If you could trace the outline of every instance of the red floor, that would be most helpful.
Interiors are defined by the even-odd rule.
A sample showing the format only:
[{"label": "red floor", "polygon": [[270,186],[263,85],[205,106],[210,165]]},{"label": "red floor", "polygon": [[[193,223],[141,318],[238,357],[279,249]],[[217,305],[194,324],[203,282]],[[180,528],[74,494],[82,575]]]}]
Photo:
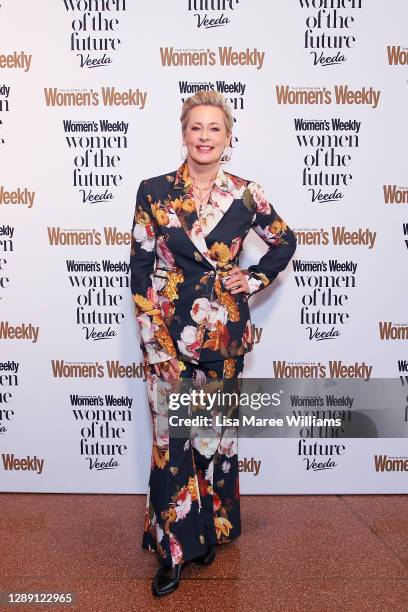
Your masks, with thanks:
[{"label": "red floor", "polygon": [[[151,578],[157,568],[156,555],[140,548],[145,497],[136,495],[1,494],[0,591],[73,592],[76,598],[74,606],[39,606],[34,609],[127,612],[135,610],[252,611],[343,611],[395,612],[408,610],[408,497],[399,495],[377,496],[246,496],[241,497],[243,533],[236,541],[218,548],[216,561],[208,569],[191,564],[185,568],[178,591],[161,599],[153,598],[150,591]],[[30,610],[33,606],[1,607],[1,610]]]}]

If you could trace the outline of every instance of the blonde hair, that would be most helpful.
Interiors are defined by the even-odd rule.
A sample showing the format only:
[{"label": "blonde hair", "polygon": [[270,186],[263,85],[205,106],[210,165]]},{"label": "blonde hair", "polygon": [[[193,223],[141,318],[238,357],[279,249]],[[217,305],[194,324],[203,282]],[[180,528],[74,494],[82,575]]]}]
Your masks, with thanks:
[{"label": "blonde hair", "polygon": [[209,105],[221,108],[224,114],[224,122],[228,136],[232,133],[233,125],[233,119],[230,106],[225,100],[224,95],[217,91],[206,91],[202,90],[194,95],[187,98],[186,99],[183,104],[180,118],[183,134],[185,130],[188,122],[188,117],[191,110],[193,107],[201,105]]}]

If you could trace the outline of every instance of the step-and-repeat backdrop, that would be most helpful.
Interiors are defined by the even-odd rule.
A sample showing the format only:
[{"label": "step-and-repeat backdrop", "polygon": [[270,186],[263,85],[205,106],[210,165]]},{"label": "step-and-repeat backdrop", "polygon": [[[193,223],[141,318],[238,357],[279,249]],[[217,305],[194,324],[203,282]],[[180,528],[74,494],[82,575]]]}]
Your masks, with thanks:
[{"label": "step-and-repeat backdrop", "polygon": [[[408,8],[406,0],[75,0],[0,0],[0,489],[6,491],[140,493],[146,491],[151,451],[151,428],[139,342],[129,285],[130,232],[137,188],[140,180],[175,170],[181,163],[180,111],[183,100],[200,89],[220,90],[231,104],[234,118],[233,155],[225,170],[260,183],[279,214],[296,231],[298,246],[294,259],[272,286],[250,300],[256,345],[246,359],[245,378],[399,378],[404,386],[408,372],[407,256],[408,238],[407,110],[408,106]],[[406,444],[408,409],[401,405],[401,438],[350,438],[305,427],[292,439],[240,439],[241,492],[245,493],[346,493],[407,492],[408,451]],[[266,247],[254,232],[246,239],[242,267],[258,261]],[[305,406],[296,413],[310,416],[317,411]],[[342,406],[347,419],[353,420],[353,407]]]}]

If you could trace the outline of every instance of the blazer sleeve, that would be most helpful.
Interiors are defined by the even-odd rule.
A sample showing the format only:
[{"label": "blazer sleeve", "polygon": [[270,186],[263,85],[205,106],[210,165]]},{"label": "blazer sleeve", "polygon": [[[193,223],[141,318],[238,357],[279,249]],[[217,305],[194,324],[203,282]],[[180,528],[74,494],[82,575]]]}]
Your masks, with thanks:
[{"label": "blazer sleeve", "polygon": [[153,287],[150,275],[154,270],[157,234],[156,225],[149,202],[150,195],[146,197],[143,180],[138,189],[131,236],[131,253],[130,257],[131,289],[135,306],[136,316],[141,335],[141,349],[146,353],[148,362],[152,364],[162,362],[177,356],[173,341],[163,320],[157,294]]},{"label": "blazer sleeve", "polygon": [[268,250],[261,258],[258,263],[250,266],[244,271],[247,277],[250,292],[246,294],[246,299],[270,285],[280,272],[284,270],[292,257],[296,249],[296,238],[293,232],[277,213],[270,203],[266,199],[263,190],[259,184],[252,182],[248,184],[252,208],[255,212],[252,228],[268,246]]}]

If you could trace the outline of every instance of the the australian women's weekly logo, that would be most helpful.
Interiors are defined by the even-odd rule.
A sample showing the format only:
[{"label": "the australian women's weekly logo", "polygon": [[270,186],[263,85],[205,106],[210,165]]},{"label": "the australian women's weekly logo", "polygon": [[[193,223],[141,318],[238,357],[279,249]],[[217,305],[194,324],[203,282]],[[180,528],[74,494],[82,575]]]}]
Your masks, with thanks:
[{"label": "the australian women's weekly logo", "polygon": [[388,320],[378,321],[379,340],[384,341],[392,341],[397,340],[408,341],[408,324],[406,321],[402,322],[397,322]]},{"label": "the australian women's weekly logo", "polygon": [[74,320],[76,325],[80,327],[84,334],[85,339],[91,341],[107,341],[116,337],[121,326],[125,321],[125,315],[123,311],[123,299],[128,293],[130,285],[129,280],[129,264],[124,261],[114,262],[110,260],[87,261],[65,260],[69,288],[73,291],[75,298],[75,309]]},{"label": "the australian women's weekly logo", "polygon": [[392,66],[408,66],[408,48],[405,44],[404,46],[398,45],[387,45],[387,56],[388,64]]},{"label": "the australian women's weekly logo", "polygon": [[64,247],[72,246],[76,247],[99,246],[103,247],[108,246],[121,246],[125,245],[130,246],[131,242],[131,232],[126,232],[119,230],[117,226],[106,226],[100,229],[93,228],[83,229],[72,229],[59,226],[48,226],[47,230],[49,246]]},{"label": "the australian women's weekly logo", "polygon": [[64,120],[63,125],[67,147],[73,154],[73,164],[72,185],[79,192],[82,204],[108,203],[113,201],[118,190],[122,184],[123,178],[119,171],[123,152],[128,148],[128,136],[129,122],[119,120],[111,121],[102,118],[97,121],[82,121]]},{"label": "the australian women's weekly logo", "polygon": [[21,71],[25,73],[29,72],[29,71],[32,66],[33,55],[22,50],[14,50],[16,49],[0,52],[0,68],[8,70],[8,69]]},{"label": "the australian women's weekly logo", "polygon": [[215,28],[230,25],[232,12],[236,10],[238,7],[240,0],[187,0],[187,8],[188,12],[194,14],[195,21],[195,25],[197,28],[202,30]]},{"label": "the australian women's weekly logo", "polygon": [[408,188],[406,185],[388,184],[383,184],[383,196],[385,204],[397,204],[408,205]]},{"label": "the australian women's weekly logo", "polygon": [[120,18],[126,10],[126,0],[63,0],[63,4],[71,19],[70,51],[78,57],[80,68],[94,68],[103,67],[111,64],[122,43],[120,36]]},{"label": "the australian women's weekly logo", "polygon": [[339,359],[333,359],[326,363],[320,362],[292,362],[284,360],[273,360],[273,373],[275,378],[284,378],[295,379],[299,378],[312,379],[327,378],[362,379],[369,382],[373,370],[373,366],[365,362],[350,362]]},{"label": "the australian women's weekly logo", "polygon": [[244,67],[248,67],[257,70],[261,70],[264,64],[266,52],[261,50],[256,47],[236,48],[229,46],[215,48],[192,48],[160,47],[160,59],[162,67],[203,67],[226,66],[236,67],[237,72]]},{"label": "the australian women's weekly logo", "polygon": [[329,228],[293,228],[297,241],[298,246],[305,246],[309,247],[318,246],[336,246],[348,248],[353,247],[359,247],[366,248],[371,251],[375,246],[377,236],[377,232],[368,227],[350,227],[343,225],[333,225]]},{"label": "the australian women's weekly logo", "polygon": [[307,331],[307,339],[317,341],[332,341],[341,336],[345,327],[350,322],[350,306],[349,301],[352,296],[357,283],[356,276],[358,264],[350,260],[342,261],[335,259],[330,259],[326,261],[306,261],[295,259],[292,263],[296,286],[300,293],[300,305],[298,323]]},{"label": "the australian women's weekly logo", "polygon": [[300,7],[305,15],[304,48],[310,54],[314,66],[324,67],[342,64],[349,59],[350,52],[356,45],[357,39],[355,35],[356,19],[358,9],[362,9],[362,0],[299,0]]},{"label": "the australian women's weekly logo", "polygon": [[371,86],[352,87],[348,84],[340,83],[342,84],[336,84],[331,87],[327,86],[295,86],[284,84],[279,84],[275,85],[275,94],[278,105],[296,105],[319,106],[335,104],[341,106],[361,106],[374,109],[378,108],[382,90],[378,90]]}]

